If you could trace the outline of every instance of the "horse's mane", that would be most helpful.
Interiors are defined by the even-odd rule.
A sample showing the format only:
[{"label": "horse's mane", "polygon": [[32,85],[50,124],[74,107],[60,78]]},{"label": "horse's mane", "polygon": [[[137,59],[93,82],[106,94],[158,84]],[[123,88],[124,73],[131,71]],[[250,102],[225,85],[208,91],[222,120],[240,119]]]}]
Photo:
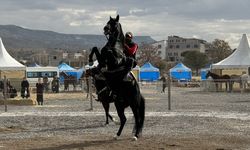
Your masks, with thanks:
[{"label": "horse's mane", "polygon": [[121,44],[122,42],[122,46],[124,49],[125,38],[122,28],[121,24],[119,23],[118,22],[119,25],[120,33],[118,37],[118,39],[120,39]]}]

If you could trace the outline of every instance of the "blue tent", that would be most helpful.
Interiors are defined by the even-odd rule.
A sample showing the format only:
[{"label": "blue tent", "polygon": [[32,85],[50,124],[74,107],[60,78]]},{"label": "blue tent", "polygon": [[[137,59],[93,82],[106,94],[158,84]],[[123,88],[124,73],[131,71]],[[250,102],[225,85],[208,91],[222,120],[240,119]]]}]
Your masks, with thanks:
[{"label": "blue tent", "polygon": [[155,67],[150,63],[149,62],[145,63],[142,67],[141,65],[140,72],[140,80],[149,81],[156,81],[158,80],[160,75],[159,70],[159,69]]},{"label": "blue tent", "polygon": [[183,64],[182,63],[178,63],[177,65],[170,69],[170,76],[174,78],[174,79],[181,80],[190,81],[192,77],[192,73],[191,69],[187,67]]},{"label": "blue tent", "polygon": [[[83,67],[82,69],[78,69],[78,70],[72,67],[65,63],[63,63],[58,66],[59,70],[59,72],[63,72],[62,71],[66,73],[67,75],[71,75],[74,76],[79,80],[81,78],[82,74],[84,71]],[[64,80],[64,79],[61,75],[60,77],[60,82],[63,82]]]},{"label": "blue tent", "polygon": [[61,73],[63,71],[66,72],[74,71],[77,70],[67,64],[65,63],[63,63],[59,65],[58,68]]},{"label": "blue tent", "polygon": [[204,80],[206,80],[206,76],[207,72],[211,69],[211,64],[208,64],[207,67],[206,65],[204,69],[203,67],[200,71],[201,78],[202,82]]}]

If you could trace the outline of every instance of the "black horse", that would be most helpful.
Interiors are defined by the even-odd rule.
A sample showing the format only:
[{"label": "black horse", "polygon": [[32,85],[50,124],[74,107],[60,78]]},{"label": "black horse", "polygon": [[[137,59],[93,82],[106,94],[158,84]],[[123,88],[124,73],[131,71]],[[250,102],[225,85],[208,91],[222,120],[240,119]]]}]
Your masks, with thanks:
[{"label": "black horse", "polygon": [[[107,44],[103,47],[100,54],[97,48],[93,48],[88,61],[93,62],[92,58],[94,53],[95,53],[100,66],[96,69],[102,73],[96,74],[104,76],[105,80],[102,82],[98,82],[100,79],[93,71],[91,75],[95,78],[96,82],[95,86],[97,90],[101,89],[99,92],[106,88],[110,88],[113,94],[112,98],[114,101],[117,112],[120,119],[120,127],[116,135],[116,138],[120,136],[127,119],[124,113],[125,108],[130,107],[134,115],[135,120],[135,124],[133,132],[134,133],[134,137],[135,141],[139,136],[142,131],[145,115],[145,98],[141,95],[139,85],[135,79],[136,78],[130,78],[130,80],[125,81],[123,79],[130,70],[133,63],[127,62],[125,57],[123,53],[124,45],[124,36],[121,25],[119,22],[119,15],[115,18],[110,18],[107,24],[104,28],[104,34],[107,36],[108,40]],[[103,72],[103,68],[107,68],[107,70]]]},{"label": "black horse", "polygon": [[231,86],[232,84],[230,82],[231,77],[228,75],[223,75],[221,76],[211,72],[212,71],[208,71],[206,75],[206,78],[210,77],[209,76],[213,78],[213,80],[215,83],[216,87],[216,91],[218,91],[218,84],[221,83],[225,83],[226,89],[226,91],[231,91],[232,87]]},{"label": "black horse", "polygon": [[69,75],[63,71],[61,73],[60,71],[60,76],[63,76],[64,78],[64,90],[69,90],[69,84],[72,84],[74,89],[75,90],[77,82],[77,78],[75,76]]}]

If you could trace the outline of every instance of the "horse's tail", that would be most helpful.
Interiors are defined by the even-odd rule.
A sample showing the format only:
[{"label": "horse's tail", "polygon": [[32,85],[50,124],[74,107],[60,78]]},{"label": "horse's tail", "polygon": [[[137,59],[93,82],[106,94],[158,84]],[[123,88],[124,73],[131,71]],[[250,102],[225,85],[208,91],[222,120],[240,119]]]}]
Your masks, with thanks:
[{"label": "horse's tail", "polygon": [[141,94],[141,100],[140,101],[139,108],[140,122],[140,127],[142,131],[142,129],[144,124],[145,116],[145,99]]}]

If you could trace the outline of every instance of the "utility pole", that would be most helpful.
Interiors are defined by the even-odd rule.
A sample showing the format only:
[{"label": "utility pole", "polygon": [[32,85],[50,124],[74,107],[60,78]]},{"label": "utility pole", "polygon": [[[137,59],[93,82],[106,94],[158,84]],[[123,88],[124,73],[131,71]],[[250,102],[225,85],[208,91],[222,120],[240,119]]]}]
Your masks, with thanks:
[{"label": "utility pole", "polygon": [[5,74],[4,76],[4,100],[5,112],[7,112],[7,80]]}]

